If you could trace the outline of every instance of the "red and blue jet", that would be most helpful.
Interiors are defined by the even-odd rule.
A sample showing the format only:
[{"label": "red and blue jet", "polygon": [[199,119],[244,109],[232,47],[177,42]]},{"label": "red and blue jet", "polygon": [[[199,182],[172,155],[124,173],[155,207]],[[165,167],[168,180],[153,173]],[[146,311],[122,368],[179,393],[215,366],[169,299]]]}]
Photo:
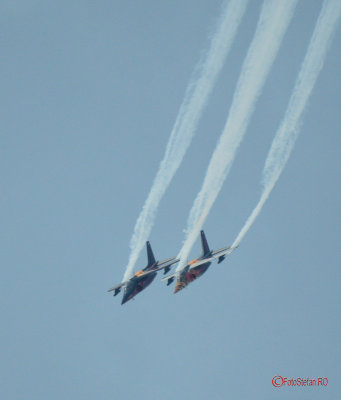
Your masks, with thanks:
[{"label": "red and blue jet", "polygon": [[186,287],[187,285],[195,280],[205,273],[211,264],[214,259],[218,259],[218,264],[224,260],[226,256],[230,254],[236,247],[232,247],[228,246],[222,248],[218,250],[210,250],[204,231],[202,229],[201,234],[201,238],[202,252],[201,256],[187,263],[185,267],[179,271],[162,279],[167,281],[167,286],[173,282],[176,277],[177,279],[174,291],[174,294]]}]

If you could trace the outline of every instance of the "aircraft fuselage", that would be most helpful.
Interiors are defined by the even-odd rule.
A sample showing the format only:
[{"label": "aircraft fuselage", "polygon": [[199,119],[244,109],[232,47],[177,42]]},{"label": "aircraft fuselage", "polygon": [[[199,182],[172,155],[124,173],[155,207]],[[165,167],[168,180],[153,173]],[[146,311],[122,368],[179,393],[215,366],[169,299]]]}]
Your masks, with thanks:
[{"label": "aircraft fuselage", "polygon": [[122,304],[123,304],[130,300],[139,293],[152,283],[152,282],[155,278],[157,274],[156,272],[150,274],[145,277],[140,277],[136,274],[130,280],[127,284],[124,289],[124,292],[121,305]]},{"label": "aircraft fuselage", "polygon": [[186,287],[187,285],[195,280],[205,273],[211,264],[211,262],[207,262],[207,263],[202,264],[197,267],[190,270],[190,268],[189,270],[190,264],[183,270],[177,280],[176,285],[174,290],[174,294]]}]

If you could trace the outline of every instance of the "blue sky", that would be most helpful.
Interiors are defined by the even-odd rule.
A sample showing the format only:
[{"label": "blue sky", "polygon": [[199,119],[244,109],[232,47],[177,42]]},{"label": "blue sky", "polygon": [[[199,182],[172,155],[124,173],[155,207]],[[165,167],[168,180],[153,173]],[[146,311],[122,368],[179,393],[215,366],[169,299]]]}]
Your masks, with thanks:
[{"label": "blue sky", "polygon": [[[336,34],[306,111],[299,138],[285,170],[260,215],[238,249],[223,264],[214,264],[202,278],[176,295],[157,278],[152,286],[124,306],[105,291],[121,280],[129,255],[129,241],[138,215],[155,176],[193,68],[208,44],[221,8],[221,1],[140,1],[58,2],[38,1],[4,1],[0,7],[2,60],[1,89],[2,132],[0,136],[1,194],[1,349],[1,398],[14,399],[105,398],[180,399],[273,398],[331,399],[339,395],[340,345],[340,156],[340,27]],[[300,1],[229,175],[205,224],[209,244],[215,249],[232,243],[259,198],[261,173],[271,141],[283,116],[323,1]],[[253,0],[249,5],[228,58],[199,125],[197,134],[162,202],[150,240],[157,258],[162,259],[176,255],[183,241],[185,222],[225,121],[245,54],[255,31],[261,3]],[[276,374],[288,377],[328,377],[327,388],[272,388],[271,379]],[[147,260],[143,252],[138,263],[142,268]],[[197,243],[191,255],[196,256],[200,249]]]}]

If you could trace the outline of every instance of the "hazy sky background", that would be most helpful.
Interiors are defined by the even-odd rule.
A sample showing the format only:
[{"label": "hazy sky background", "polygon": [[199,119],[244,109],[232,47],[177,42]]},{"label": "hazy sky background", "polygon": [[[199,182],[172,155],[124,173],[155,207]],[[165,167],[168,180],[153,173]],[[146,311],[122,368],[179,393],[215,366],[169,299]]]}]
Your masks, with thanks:
[{"label": "hazy sky background", "polygon": [[[120,298],[106,292],[109,287],[119,283],[127,263],[133,227],[153,181],[194,66],[207,47],[223,2],[214,0],[132,1],[4,1],[0,4],[1,48],[1,118],[0,153],[1,255],[2,275],[0,283],[1,309],[0,397],[4,399],[175,399],[331,399],[340,394],[340,205],[341,199],[340,176],[341,32],[339,26],[305,114],[302,130],[290,160],[263,211],[237,250],[220,265],[214,264],[202,278],[176,295],[157,277],[152,286],[122,307]],[[232,243],[258,200],[262,168],[273,137],[282,118],[323,2],[319,0],[300,0],[230,174],[204,226],[211,248],[218,248]],[[250,1],[235,41],[192,144],[161,205],[150,240],[157,258],[162,259],[176,255],[183,241],[185,223],[227,115],[241,66],[256,26],[262,1]],[[328,387],[274,389],[270,380],[278,374],[289,378],[328,377]],[[138,265],[145,267],[146,257],[143,252]],[[197,243],[192,256],[201,252]]]}]

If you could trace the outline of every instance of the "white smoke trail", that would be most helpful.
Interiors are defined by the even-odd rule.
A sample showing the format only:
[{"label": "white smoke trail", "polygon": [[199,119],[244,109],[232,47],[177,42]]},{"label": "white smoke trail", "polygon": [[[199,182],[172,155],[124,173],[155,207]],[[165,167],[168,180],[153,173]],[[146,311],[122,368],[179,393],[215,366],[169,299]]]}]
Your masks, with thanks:
[{"label": "white smoke trail", "polygon": [[150,234],[155,218],[158,206],[167,188],[180,165],[195,133],[196,128],[206,103],[229,51],[247,5],[248,0],[231,0],[225,7],[219,20],[208,51],[203,62],[197,67],[195,75],[189,84],[169,139],[164,157],[162,161],[150,191],[135,225],[133,235],[130,242],[131,250],[127,267],[123,279],[128,279],[131,275],[139,255]]},{"label": "white smoke trail", "polygon": [[299,133],[301,118],[324,62],[327,50],[341,14],[341,0],[325,0],[304,60],[302,65],[283,120],[276,134],[267,157],[263,171],[263,192],[258,203],[251,214],[234,242],[233,246],[238,245],[246,234],[259,214],[263,206],[270,194],[287,162]]},{"label": "white smoke trail", "polygon": [[244,62],[227,120],[222,134],[210,161],[202,187],[194,202],[187,222],[186,239],[179,254],[180,260],[177,271],[183,267],[191,249],[204,222],[226,178],[245,132],[259,96],[293,14],[297,0],[264,0],[256,31]]}]

